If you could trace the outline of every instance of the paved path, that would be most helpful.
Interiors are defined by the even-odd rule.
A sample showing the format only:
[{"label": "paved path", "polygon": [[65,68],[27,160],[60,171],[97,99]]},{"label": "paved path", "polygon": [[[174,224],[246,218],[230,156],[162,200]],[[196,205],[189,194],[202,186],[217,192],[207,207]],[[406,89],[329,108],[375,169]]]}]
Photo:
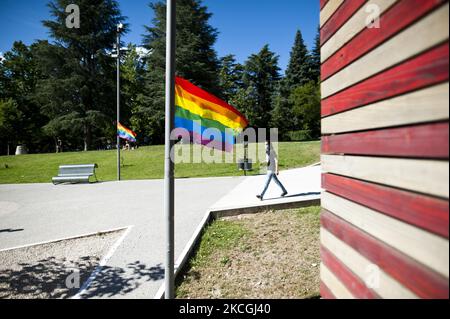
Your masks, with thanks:
[{"label": "paved path", "polygon": [[266,177],[264,175],[249,177],[245,179],[231,191],[212,206],[211,209],[221,209],[267,205],[283,203],[288,203],[294,201],[315,199],[320,198],[321,186],[321,182],[320,178],[321,172],[321,165],[317,165],[301,168],[281,171],[278,177],[287,190],[289,194],[283,198],[279,197],[282,192],[276,184],[272,181],[264,197],[264,202],[255,197],[262,192]]},{"label": "paved path", "polygon": [[[108,298],[152,298],[155,294],[163,281],[165,241],[163,202],[163,180],[158,180],[109,182],[86,185],[62,185],[56,186],[48,184],[0,185],[0,249],[3,249],[63,238],[104,231],[110,229],[133,226],[106,264],[107,275],[97,277],[85,297]],[[254,177],[234,177],[191,179],[181,179],[176,181],[176,220],[175,258],[179,256],[210,206],[216,208],[244,205],[256,205],[260,203],[255,197],[262,186],[264,175]],[[286,171],[280,174],[280,178],[290,193],[299,196],[282,199],[268,199],[279,194],[274,183],[267,194],[268,201],[295,201],[301,196],[319,196],[303,194],[320,191],[320,166]]]}]

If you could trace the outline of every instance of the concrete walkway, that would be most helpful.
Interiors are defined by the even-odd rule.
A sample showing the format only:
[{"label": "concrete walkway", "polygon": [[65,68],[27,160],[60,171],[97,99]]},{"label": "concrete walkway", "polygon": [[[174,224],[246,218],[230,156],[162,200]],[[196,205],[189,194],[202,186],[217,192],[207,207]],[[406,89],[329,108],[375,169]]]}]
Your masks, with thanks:
[{"label": "concrete walkway", "polygon": [[308,167],[281,171],[278,178],[288,191],[288,195],[283,198],[279,197],[282,192],[278,186],[272,181],[264,197],[264,201],[261,201],[255,196],[261,193],[265,182],[266,176],[262,175],[246,178],[232,190],[218,201],[211,206],[211,210],[216,210],[231,209],[243,207],[255,207],[287,203],[295,201],[316,199],[320,198],[321,188],[321,165],[315,165]]},{"label": "concrete walkway", "polygon": [[[165,223],[163,209],[163,180],[158,180],[109,182],[86,185],[62,185],[56,186],[49,184],[0,185],[0,250],[14,247],[104,231],[110,229],[132,226],[128,231],[105,265],[105,272],[94,279],[93,283],[83,296],[89,298],[153,298],[163,281],[165,248]],[[279,176],[292,197],[281,199],[273,199],[279,192],[273,183],[267,194],[268,201],[261,202],[255,198],[263,184],[265,176],[189,179],[176,180],[176,220],[175,257],[179,256],[200,223],[208,209],[215,209],[291,201],[313,197],[318,198],[320,190],[320,166],[284,171]]]}]

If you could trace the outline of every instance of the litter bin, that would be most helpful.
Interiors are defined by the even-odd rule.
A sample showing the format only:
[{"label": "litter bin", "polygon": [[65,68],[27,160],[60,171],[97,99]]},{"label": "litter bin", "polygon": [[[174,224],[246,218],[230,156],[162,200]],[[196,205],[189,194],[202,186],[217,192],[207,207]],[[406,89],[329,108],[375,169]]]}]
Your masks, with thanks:
[{"label": "litter bin", "polygon": [[245,173],[252,170],[252,160],[250,159],[242,159],[238,160],[238,168],[239,170],[243,170],[244,172]]},{"label": "litter bin", "polygon": [[28,153],[27,149],[25,145],[18,145],[16,148],[16,150],[15,155],[19,155],[28,154]]}]

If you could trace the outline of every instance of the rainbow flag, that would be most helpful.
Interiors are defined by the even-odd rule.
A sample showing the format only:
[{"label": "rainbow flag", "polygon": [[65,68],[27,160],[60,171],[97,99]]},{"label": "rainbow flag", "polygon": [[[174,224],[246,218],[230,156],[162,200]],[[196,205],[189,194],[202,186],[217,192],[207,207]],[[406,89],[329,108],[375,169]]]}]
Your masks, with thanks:
[{"label": "rainbow flag", "polygon": [[137,134],[131,130],[118,123],[117,128],[117,133],[119,137],[128,141],[132,142],[136,142],[136,138]]},{"label": "rainbow flag", "polygon": [[[235,143],[235,136],[248,126],[248,120],[238,111],[233,107],[220,99],[194,85],[188,81],[180,77],[176,77],[175,94],[175,128],[181,128],[185,129],[189,132],[194,143],[202,144],[207,146],[226,151],[232,151]],[[203,133],[207,128],[216,128],[220,132],[220,136],[211,136],[206,139]]]}]

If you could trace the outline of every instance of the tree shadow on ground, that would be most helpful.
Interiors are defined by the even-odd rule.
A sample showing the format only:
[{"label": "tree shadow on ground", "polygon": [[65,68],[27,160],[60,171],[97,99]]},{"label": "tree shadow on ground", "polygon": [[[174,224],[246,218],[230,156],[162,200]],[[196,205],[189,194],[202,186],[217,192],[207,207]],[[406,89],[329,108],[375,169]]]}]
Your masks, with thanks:
[{"label": "tree shadow on ground", "polygon": [[25,229],[0,229],[0,233],[10,233],[23,231]]},{"label": "tree shadow on ground", "polygon": [[[95,257],[82,257],[75,261],[68,261],[64,259],[59,259],[51,257],[32,264],[24,263],[18,264],[10,269],[4,269],[0,270],[0,298],[23,299],[39,299],[44,298],[61,299],[70,298],[78,293],[80,288],[99,264],[99,259]],[[127,265],[125,268],[105,266],[102,267],[94,280],[82,296],[82,298],[101,297],[110,297],[127,293],[137,288],[144,282],[160,280],[164,277],[164,270],[160,264],[153,267],[149,267],[139,261]],[[75,285],[78,281],[73,279],[78,272],[79,274],[79,285]]]}]

